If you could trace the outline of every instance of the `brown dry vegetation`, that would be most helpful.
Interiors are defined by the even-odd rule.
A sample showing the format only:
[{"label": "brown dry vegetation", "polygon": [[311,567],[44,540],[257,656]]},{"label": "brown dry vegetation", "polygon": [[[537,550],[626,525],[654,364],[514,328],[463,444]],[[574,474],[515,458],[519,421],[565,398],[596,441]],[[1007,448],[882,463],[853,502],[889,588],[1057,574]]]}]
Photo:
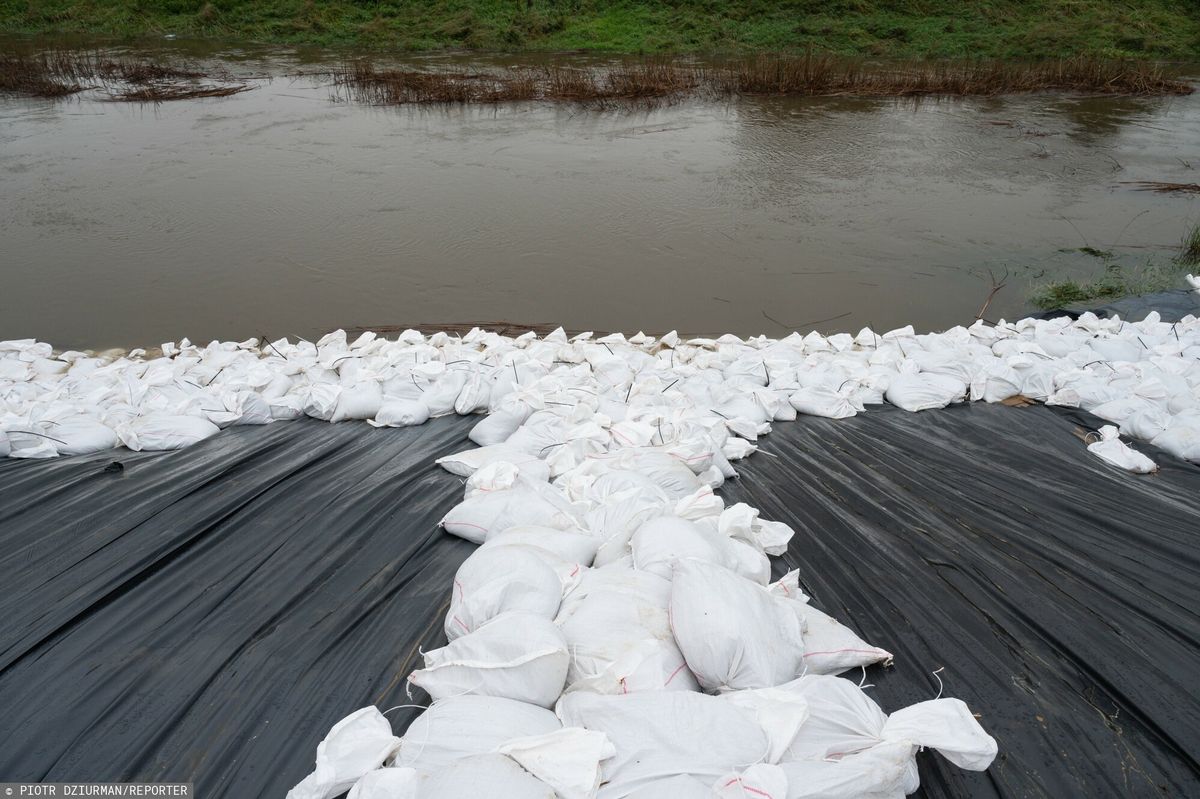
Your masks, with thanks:
[{"label": "brown dry vegetation", "polygon": [[1190,94],[1194,88],[1171,74],[1162,66],[1145,62],[1126,62],[1089,58],[1080,58],[1034,63],[995,61],[968,61],[879,63],[830,55],[808,55],[793,58],[764,56],[728,65],[711,72],[713,88],[733,94],[904,96],[934,95],[977,96],[1053,91],[1095,94],[1146,95]]},{"label": "brown dry vegetation", "polygon": [[59,98],[90,89],[105,89],[110,100],[157,101],[198,97],[224,96],[248,89],[244,84],[203,85],[196,82],[208,76],[198,69],[143,59],[108,55],[103,53],[61,50],[0,55],[0,93],[49,98]]},{"label": "brown dry vegetation", "polygon": [[112,101],[141,102],[155,103],[179,100],[228,96],[250,90],[249,86],[243,84],[221,85],[153,84],[142,87],[110,92],[105,99]]},{"label": "brown dry vegetation", "polygon": [[1158,65],[1144,62],[1119,62],[1096,59],[1072,59],[1032,64],[986,61],[881,63],[829,55],[809,55],[795,57],[767,56],[709,66],[654,60],[603,68],[547,67],[516,67],[491,73],[472,71],[422,71],[382,69],[367,61],[350,62],[332,76],[336,86],[357,101],[380,105],[415,103],[488,103],[536,100],[603,104],[622,101],[666,100],[688,96],[726,96],[749,95],[913,97],[918,96],[986,96],[1047,91],[1119,95],[1168,95],[1192,93],[1193,87]]},{"label": "brown dry vegetation", "polygon": [[1151,191],[1157,193],[1169,193],[1200,194],[1200,184],[1192,183],[1184,183],[1153,181],[1129,181],[1125,184],[1134,186],[1134,190],[1141,191]]}]

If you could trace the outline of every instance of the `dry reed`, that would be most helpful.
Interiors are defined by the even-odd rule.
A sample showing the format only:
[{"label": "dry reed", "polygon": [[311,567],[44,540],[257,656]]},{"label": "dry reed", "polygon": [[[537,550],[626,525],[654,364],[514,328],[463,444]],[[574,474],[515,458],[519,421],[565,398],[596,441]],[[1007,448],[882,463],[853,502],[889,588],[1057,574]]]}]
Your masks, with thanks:
[{"label": "dry reed", "polygon": [[1081,58],[1037,63],[987,61],[941,62],[875,62],[837,56],[808,54],[804,56],[764,56],[707,66],[658,60],[595,68],[560,66],[511,68],[492,73],[462,70],[424,71],[382,69],[367,61],[350,62],[332,75],[336,86],[357,101],[378,105],[417,103],[467,104],[528,101],[532,100],[592,104],[671,100],[691,96],[716,97],[750,95],[904,97],[930,96],[989,96],[1018,93],[1053,92],[1143,96],[1189,94],[1193,85],[1168,73],[1164,67],[1146,62],[1123,62]]},{"label": "dry reed", "polygon": [[208,76],[203,72],[193,68],[134,57],[114,56],[92,51],[46,50],[37,52],[6,54],[0,57],[0,93],[49,98],[58,98],[101,87],[109,92],[109,99],[141,101],[216,96],[224,96],[248,89],[242,84],[231,86],[196,85],[195,81]]},{"label": "dry reed", "polygon": [[1192,183],[1178,183],[1155,181],[1127,181],[1125,185],[1130,185],[1134,186],[1134,190],[1143,191],[1150,191],[1158,193],[1171,193],[1200,194],[1200,184]]}]

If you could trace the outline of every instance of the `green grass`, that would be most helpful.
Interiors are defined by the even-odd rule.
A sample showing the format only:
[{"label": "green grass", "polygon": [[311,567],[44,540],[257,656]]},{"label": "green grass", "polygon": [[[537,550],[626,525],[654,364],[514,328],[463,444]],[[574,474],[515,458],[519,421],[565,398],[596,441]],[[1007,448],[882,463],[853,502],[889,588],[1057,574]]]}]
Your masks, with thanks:
[{"label": "green grass", "polygon": [[1090,56],[1193,59],[1200,56],[1200,12],[1194,0],[982,0],[677,0],[659,3],[607,0],[330,0],[0,0],[0,31],[12,33],[88,33],[132,37],[167,33],[288,43],[349,44],[376,49],[592,50],[634,53],[734,52],[793,51],[811,47],[834,53],[873,56],[1027,58]]},{"label": "green grass", "polygon": [[1176,257],[1176,262],[1182,266],[1193,266],[1200,265],[1200,223],[1192,227],[1185,236],[1181,244],[1180,252]]},{"label": "green grass", "polygon": [[1069,279],[1049,282],[1035,286],[1029,298],[1031,303],[1040,309],[1047,310],[1087,304],[1100,304],[1123,297],[1164,291],[1183,287],[1182,277],[1186,271],[1187,264],[1180,257],[1164,262],[1152,261],[1135,268],[1126,267],[1112,262],[1107,262],[1103,272],[1097,279],[1078,281]]}]

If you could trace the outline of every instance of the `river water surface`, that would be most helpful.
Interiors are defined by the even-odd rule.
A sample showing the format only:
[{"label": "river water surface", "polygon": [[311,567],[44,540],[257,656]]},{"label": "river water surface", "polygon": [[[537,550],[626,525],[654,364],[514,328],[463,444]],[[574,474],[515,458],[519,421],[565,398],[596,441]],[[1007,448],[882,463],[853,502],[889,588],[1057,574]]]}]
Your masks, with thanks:
[{"label": "river water surface", "polygon": [[655,109],[597,111],[547,104],[462,108],[368,107],[336,99],[327,79],[294,74],[320,68],[305,51],[210,48],[204,53],[253,78],[253,90],[233,97],[149,105],[113,104],[91,94],[63,101],[0,98],[0,338],[35,336],[63,347],[146,346],[166,340],[315,335],[333,328],[510,320],[583,329],[780,335],[793,328],[855,331],[865,325],[940,328],[973,320],[991,286],[990,273],[1011,276],[986,314],[991,319],[1028,313],[1028,286],[1051,277],[1096,275],[1104,266],[1080,247],[1111,250],[1127,264],[1171,257],[1185,229],[1200,219],[1200,198],[1135,191],[1126,180],[1200,182],[1200,98],[1127,99],[1042,96],[954,101],[746,98],[728,102],[692,101]]}]

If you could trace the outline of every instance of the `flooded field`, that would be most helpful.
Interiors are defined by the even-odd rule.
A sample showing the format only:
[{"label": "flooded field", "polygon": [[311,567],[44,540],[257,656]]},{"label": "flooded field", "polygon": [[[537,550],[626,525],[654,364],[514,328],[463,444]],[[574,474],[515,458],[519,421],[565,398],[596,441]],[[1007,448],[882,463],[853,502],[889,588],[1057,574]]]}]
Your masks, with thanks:
[{"label": "flooded field", "polygon": [[998,278],[1009,276],[986,313],[990,319],[1027,313],[1030,285],[1067,276],[1095,277],[1106,268],[1100,250],[1129,267],[1172,258],[1185,231],[1200,220],[1200,195],[1137,191],[1131,181],[1200,182],[1200,94],[1169,98],[1093,98],[1046,95],[968,100],[914,101],[758,97],[603,110],[535,103],[457,107],[372,107],[337,94],[313,55],[293,50],[196,50],[179,42],[181,54],[219,62],[252,88],[234,96],[156,104],[111,103],[92,93],[57,100],[0,98],[0,338],[35,336],[69,347],[142,346],[180,337],[313,336],[331,328],[509,320],[589,329],[782,334],[791,329],[856,330],[864,325],[939,328],[972,321]]}]

